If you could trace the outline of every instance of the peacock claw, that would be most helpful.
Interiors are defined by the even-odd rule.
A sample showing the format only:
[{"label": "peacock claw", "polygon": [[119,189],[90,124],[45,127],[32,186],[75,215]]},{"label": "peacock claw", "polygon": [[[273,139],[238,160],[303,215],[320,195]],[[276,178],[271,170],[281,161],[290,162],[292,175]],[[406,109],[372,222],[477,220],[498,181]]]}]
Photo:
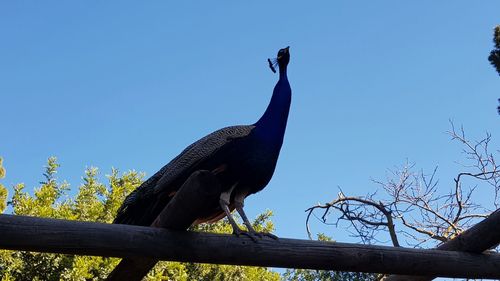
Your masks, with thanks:
[{"label": "peacock claw", "polygon": [[262,236],[266,236],[274,240],[278,240],[278,236],[275,235],[270,233],[264,232],[257,232],[258,236],[262,238],[264,237]]},{"label": "peacock claw", "polygon": [[248,236],[253,242],[258,243],[258,241],[254,234],[255,233],[253,233],[239,229],[240,230],[233,230],[233,235],[240,237],[242,235]]}]

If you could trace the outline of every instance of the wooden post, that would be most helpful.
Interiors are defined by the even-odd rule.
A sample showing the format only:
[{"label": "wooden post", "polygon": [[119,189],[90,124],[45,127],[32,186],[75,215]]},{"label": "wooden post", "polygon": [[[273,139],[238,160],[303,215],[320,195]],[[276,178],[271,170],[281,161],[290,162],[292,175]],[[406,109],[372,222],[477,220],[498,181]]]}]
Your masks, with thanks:
[{"label": "wooden post", "polygon": [[[196,171],[190,176],[168,204],[162,211],[153,223],[152,227],[176,230],[187,230],[198,217],[200,213],[205,213],[208,205],[213,202],[218,202],[221,189],[219,182],[211,172],[207,171]],[[140,281],[155,265],[159,259],[142,257],[140,258],[124,258],[116,267],[107,278],[108,281],[118,281],[122,280],[135,281]]]},{"label": "wooden post", "polygon": [[250,238],[227,235],[168,230],[159,228],[72,221],[9,215],[0,215],[0,248],[5,249],[83,255],[93,255],[135,258],[142,257],[173,261],[222,264],[311,269],[413,275],[419,275],[462,278],[481,278],[500,279],[500,254],[475,254],[452,251],[411,249],[398,247],[375,246],[330,242],[280,238],[276,240],[269,238],[264,238],[255,243]]},{"label": "wooden post", "polygon": [[[494,212],[487,218],[450,240],[440,245],[435,249],[449,251],[459,251],[473,253],[481,253],[489,249],[496,247],[500,242],[500,209]],[[385,281],[430,281],[438,276],[404,276],[392,275],[394,276],[389,276],[383,279]],[[500,263],[497,268],[500,272]]]}]

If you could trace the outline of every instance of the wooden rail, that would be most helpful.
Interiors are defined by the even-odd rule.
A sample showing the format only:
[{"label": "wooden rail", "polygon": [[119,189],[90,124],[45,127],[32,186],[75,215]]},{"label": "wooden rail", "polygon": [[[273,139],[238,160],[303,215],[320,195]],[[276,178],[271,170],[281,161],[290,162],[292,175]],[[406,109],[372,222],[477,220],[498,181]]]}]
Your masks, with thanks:
[{"label": "wooden rail", "polygon": [[[444,243],[437,247],[438,250],[454,251],[458,251],[472,253],[481,253],[489,249],[494,248],[500,243],[500,209],[492,213],[488,217],[462,233],[451,240]],[[403,276],[393,275],[382,279],[385,281],[428,281],[433,280],[436,276]],[[499,271],[500,269],[500,263],[499,266]]]},{"label": "wooden rail", "polygon": [[465,278],[483,278],[500,279],[500,254],[477,254],[437,250],[425,250],[316,241],[281,238],[277,240],[264,238],[256,243],[249,238],[226,235],[167,230],[158,228],[95,223],[9,215],[0,215],[0,248],[4,249],[59,253],[81,255],[91,255],[136,258],[145,257],[163,260],[187,262],[296,268],[349,271]]}]

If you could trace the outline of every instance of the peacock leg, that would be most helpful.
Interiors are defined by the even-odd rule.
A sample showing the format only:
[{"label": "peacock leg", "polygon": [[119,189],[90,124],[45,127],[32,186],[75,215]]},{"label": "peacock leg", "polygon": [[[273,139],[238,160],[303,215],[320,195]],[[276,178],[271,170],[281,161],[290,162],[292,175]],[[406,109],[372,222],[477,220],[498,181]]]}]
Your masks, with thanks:
[{"label": "peacock leg", "polygon": [[251,234],[240,229],[233,217],[229,209],[230,199],[231,193],[237,184],[234,184],[228,191],[221,193],[220,200],[220,206],[225,213],[233,229],[233,234],[237,236],[243,235],[247,235],[248,236],[255,242],[257,242],[256,238],[252,235]]},{"label": "peacock leg", "polygon": [[248,230],[248,232],[261,238],[264,236],[264,235],[276,240],[278,237],[270,233],[264,232],[256,232],[243,209],[244,205],[244,198],[245,198],[244,194],[239,194],[235,196],[234,201],[236,209],[240,215],[243,220],[244,223]]}]

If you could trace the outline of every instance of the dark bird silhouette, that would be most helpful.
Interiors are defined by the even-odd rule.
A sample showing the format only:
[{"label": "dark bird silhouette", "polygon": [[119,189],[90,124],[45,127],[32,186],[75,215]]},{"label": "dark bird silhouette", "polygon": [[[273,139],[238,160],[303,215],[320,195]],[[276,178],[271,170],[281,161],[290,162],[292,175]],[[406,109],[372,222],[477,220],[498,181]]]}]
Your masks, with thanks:
[{"label": "dark bird silhouette", "polygon": [[[244,200],[247,196],[258,192],[266,186],[273,175],[283,141],[291,102],[291,90],[287,76],[287,66],[290,58],[289,47],[279,50],[276,60],[268,61],[273,72],[275,65],[279,66],[279,80],[274,88],[273,94],[267,109],[259,120],[251,125],[230,126],[216,131],[191,144],[175,158],[131,193],[126,199],[118,211],[114,223],[149,226],[173,197],[188,177],[196,171],[203,170],[211,171],[215,175],[222,187],[219,202],[214,202],[209,212],[199,215],[193,225],[204,222],[213,222],[227,216],[233,228],[233,233],[237,235],[244,234],[261,235],[256,233],[243,210]],[[238,212],[246,225],[249,233],[242,231],[230,214],[235,208]]]}]

